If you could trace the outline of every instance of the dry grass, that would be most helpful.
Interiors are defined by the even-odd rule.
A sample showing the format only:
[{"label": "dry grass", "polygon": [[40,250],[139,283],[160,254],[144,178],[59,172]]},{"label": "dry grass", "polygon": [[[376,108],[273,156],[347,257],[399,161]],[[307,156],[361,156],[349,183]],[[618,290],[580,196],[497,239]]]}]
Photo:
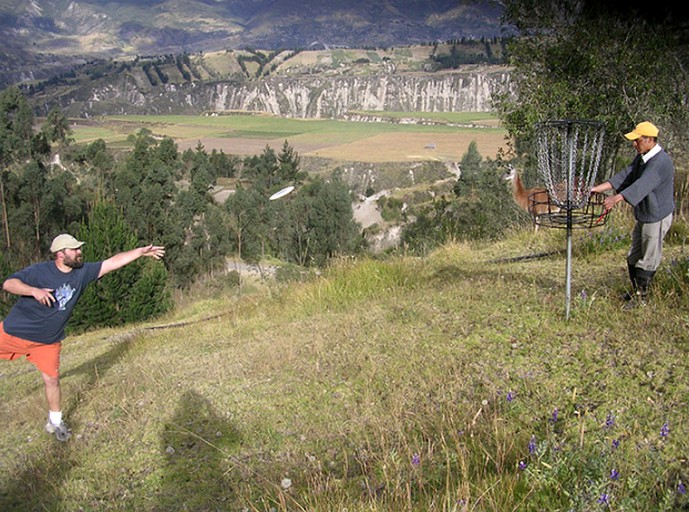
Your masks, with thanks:
[{"label": "dry grass", "polygon": [[[506,263],[504,258],[564,248],[563,234],[521,232],[496,245],[451,245],[425,258],[400,257],[386,261],[340,261],[319,278],[303,284],[262,287],[237,299],[236,293],[194,300],[155,326],[138,326],[119,331],[99,331],[67,339],[63,352],[65,411],[76,436],[63,446],[41,432],[44,416],[41,386],[29,364],[2,362],[0,385],[5,432],[0,441],[0,508],[4,510],[370,510],[596,510],[598,496],[587,482],[595,482],[621,510],[667,510],[687,504],[674,488],[688,476],[682,461],[687,449],[687,315],[687,302],[659,297],[653,306],[630,315],[621,311],[617,296],[624,288],[623,249],[574,261],[574,314],[569,322],[563,317],[563,256]],[[542,450],[531,455],[527,446],[533,434]],[[622,441],[614,455],[606,448],[614,438]],[[662,439],[658,433],[667,421],[672,433]],[[615,467],[623,476],[612,483],[608,476]],[[612,411],[616,426],[604,427]],[[558,422],[548,421],[558,408]]]},{"label": "dry grass", "polygon": [[355,160],[371,162],[397,162],[430,160],[451,161],[460,161],[467,150],[469,145],[472,141],[476,142],[479,153],[484,157],[495,158],[500,148],[507,149],[504,138],[501,133],[493,131],[470,131],[458,130],[454,133],[414,133],[406,134],[394,133],[382,134],[369,137],[347,144],[343,144],[324,148],[304,153],[305,156],[313,156],[338,160]]}]

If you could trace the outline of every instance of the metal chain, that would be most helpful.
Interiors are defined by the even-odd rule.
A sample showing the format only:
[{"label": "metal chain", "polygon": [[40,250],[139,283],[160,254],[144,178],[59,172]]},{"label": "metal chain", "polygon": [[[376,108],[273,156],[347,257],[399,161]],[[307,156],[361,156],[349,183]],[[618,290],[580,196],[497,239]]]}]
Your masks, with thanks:
[{"label": "metal chain", "polygon": [[549,121],[537,124],[536,133],[538,169],[544,181],[552,202],[563,209],[578,209],[583,207],[589,199],[591,188],[594,184],[602,156],[604,132],[604,124],[592,121]]}]

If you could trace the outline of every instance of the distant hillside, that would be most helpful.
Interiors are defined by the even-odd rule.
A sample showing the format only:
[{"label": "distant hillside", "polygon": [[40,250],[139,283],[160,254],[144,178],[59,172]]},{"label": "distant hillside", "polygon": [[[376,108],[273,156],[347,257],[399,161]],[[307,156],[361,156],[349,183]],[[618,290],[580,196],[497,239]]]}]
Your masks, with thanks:
[{"label": "distant hillside", "polygon": [[81,117],[114,114],[195,114],[234,111],[258,111],[284,117],[313,118],[341,118],[353,110],[419,112],[489,111],[492,94],[509,82],[509,71],[502,65],[505,40],[493,39],[384,49],[338,49],[299,51],[232,50],[128,59],[91,61],[46,81],[23,84],[38,115],[45,115],[56,104],[70,116]]},{"label": "distant hillside", "polygon": [[0,4],[0,85],[22,81],[47,78],[92,58],[120,58],[125,56],[191,53],[230,49],[254,48],[279,49],[353,47],[388,47],[451,40],[501,36],[500,18],[502,11],[501,2],[490,0],[438,0],[424,1],[392,0],[381,2],[374,0],[293,1],[285,0],[255,0],[251,1],[221,0],[160,0],[122,1],[88,0],[77,2],[70,0],[8,0]]}]

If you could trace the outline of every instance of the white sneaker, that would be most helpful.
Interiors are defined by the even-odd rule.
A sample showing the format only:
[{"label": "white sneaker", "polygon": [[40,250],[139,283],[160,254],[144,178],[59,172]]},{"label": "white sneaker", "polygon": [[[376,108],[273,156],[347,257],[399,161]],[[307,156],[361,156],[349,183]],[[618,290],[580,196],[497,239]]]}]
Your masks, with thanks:
[{"label": "white sneaker", "polygon": [[64,422],[60,422],[60,424],[56,425],[49,421],[45,427],[46,432],[50,434],[55,434],[56,439],[59,441],[67,441],[71,436],[71,432],[67,426]]}]

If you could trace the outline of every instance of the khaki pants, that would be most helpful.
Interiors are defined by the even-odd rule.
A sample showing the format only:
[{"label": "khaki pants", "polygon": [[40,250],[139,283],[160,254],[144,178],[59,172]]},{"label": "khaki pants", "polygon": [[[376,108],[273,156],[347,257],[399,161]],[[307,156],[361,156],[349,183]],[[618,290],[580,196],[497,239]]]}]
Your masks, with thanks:
[{"label": "khaki pants", "polygon": [[661,263],[663,240],[667,233],[672,223],[672,214],[670,214],[660,221],[651,223],[642,223],[637,221],[632,232],[632,243],[627,256],[627,261],[629,265],[649,272],[655,272]]}]

